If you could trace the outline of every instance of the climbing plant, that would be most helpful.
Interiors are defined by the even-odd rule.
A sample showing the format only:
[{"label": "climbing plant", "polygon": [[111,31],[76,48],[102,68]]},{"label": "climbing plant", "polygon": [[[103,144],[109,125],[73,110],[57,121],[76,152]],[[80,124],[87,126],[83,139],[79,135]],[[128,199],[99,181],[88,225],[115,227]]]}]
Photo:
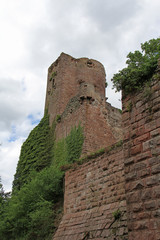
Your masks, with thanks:
[{"label": "climbing plant", "polygon": [[13,193],[11,197],[3,197],[5,196],[1,182],[0,183],[0,239],[6,240],[10,239],[11,240],[51,240],[56,229],[58,220],[62,214],[63,210],[63,182],[64,172],[61,167],[66,164],[74,162],[80,157],[84,138],[83,135],[83,129],[80,124],[76,127],[73,127],[67,137],[55,142],[54,135],[55,128],[57,123],[56,118],[51,128],[49,125],[49,117],[46,112],[45,115],[37,126],[31,132],[29,136],[22,146],[21,152],[13,185]]},{"label": "climbing plant", "polygon": [[84,138],[83,133],[83,129],[79,123],[78,128],[75,128],[77,127],[72,128],[70,133],[66,138],[66,144],[67,154],[67,158],[69,163],[74,162],[79,159],[82,151],[82,149]]},{"label": "climbing plant", "polygon": [[79,159],[82,151],[82,148],[84,140],[83,129],[79,123],[78,127],[73,127],[67,137],[62,139],[55,143],[54,148],[54,160],[58,165],[58,162],[64,163],[64,164],[68,163],[72,163]]},{"label": "climbing plant", "polygon": [[53,146],[54,140],[54,136],[55,124],[53,124],[52,128],[50,128],[49,123],[49,117],[47,113],[47,111],[44,116],[38,125],[32,130],[27,139],[23,144],[21,150],[20,156],[17,167],[15,177],[14,175],[13,188],[13,193],[16,189],[18,190],[30,179],[30,175],[31,175],[33,171],[40,171],[47,166],[49,166],[51,162],[51,150]]}]

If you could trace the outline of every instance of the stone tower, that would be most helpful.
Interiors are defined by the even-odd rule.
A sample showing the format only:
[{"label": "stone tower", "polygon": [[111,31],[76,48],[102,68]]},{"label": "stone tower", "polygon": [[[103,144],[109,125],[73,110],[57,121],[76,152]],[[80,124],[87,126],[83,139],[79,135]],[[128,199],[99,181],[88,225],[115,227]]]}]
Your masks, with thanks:
[{"label": "stone tower", "polygon": [[48,68],[48,76],[46,98],[45,109],[47,109],[50,117],[50,125],[58,116],[60,120],[56,126],[56,140],[66,137],[69,133],[72,127],[77,126],[80,122],[83,127],[85,139],[83,147],[83,154],[95,151],[103,147],[105,147],[114,143],[121,138],[121,115],[118,109],[114,108],[109,104],[105,102],[105,80],[106,82],[104,66],[96,60],[85,58],[76,59],[66,54],[62,53],[58,59]]}]

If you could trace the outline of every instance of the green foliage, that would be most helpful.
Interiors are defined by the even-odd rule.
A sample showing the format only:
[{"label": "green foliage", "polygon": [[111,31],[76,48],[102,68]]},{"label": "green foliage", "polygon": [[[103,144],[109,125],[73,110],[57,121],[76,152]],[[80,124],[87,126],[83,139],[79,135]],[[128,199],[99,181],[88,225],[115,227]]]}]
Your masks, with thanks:
[{"label": "green foliage", "polygon": [[66,143],[67,157],[67,161],[70,163],[74,162],[79,159],[82,151],[83,142],[84,142],[83,130],[80,124],[79,124],[77,129],[76,127],[72,128],[70,133],[66,138]]},{"label": "green foliage", "polygon": [[122,109],[118,109],[120,113],[121,115],[122,113]]},{"label": "green foliage", "polygon": [[20,189],[24,184],[25,183],[30,180],[33,173],[33,171],[39,171],[46,167],[50,165],[51,161],[51,151],[53,146],[54,138],[54,133],[55,125],[53,125],[52,129],[50,129],[49,124],[49,117],[47,113],[46,113],[38,125],[32,130],[27,139],[23,144],[21,150],[20,158],[17,166],[16,173],[14,177],[13,186],[13,192]]},{"label": "green foliage", "polygon": [[60,166],[65,164],[67,161],[67,155],[66,142],[64,138],[62,139],[57,142],[55,142],[53,152],[54,156],[53,160],[55,165],[60,167]]},{"label": "green foliage", "polygon": [[61,121],[61,115],[57,115],[56,117],[56,121],[57,123]]},{"label": "green foliage", "polygon": [[[14,179],[14,192],[11,197],[6,200],[0,213],[0,239],[7,240],[39,240],[43,239],[48,240],[52,239],[57,226],[57,221],[62,213],[63,199],[63,182],[64,172],[61,167],[65,164],[73,162],[80,157],[83,143],[83,130],[81,126],[72,128],[70,134],[64,139],[59,140],[58,142],[54,143],[54,136],[55,122],[52,128],[49,127],[48,117],[46,114],[38,126],[33,130],[22,147],[21,154],[17,169],[19,174],[16,183]],[[0,201],[5,198],[1,183],[0,186]],[[31,161],[31,153],[35,159],[35,161]],[[25,171],[22,169],[29,164]],[[26,177],[26,181],[22,180]],[[46,156],[46,161],[45,158],[44,153]],[[38,166],[44,166],[41,168]]]},{"label": "green foliage", "polygon": [[127,106],[127,111],[129,112],[133,111],[132,110],[133,105],[131,101],[130,100]]},{"label": "green foliage", "polygon": [[121,212],[118,208],[117,210],[112,213],[115,221],[121,218],[122,213]]},{"label": "green foliage", "polygon": [[84,156],[81,158],[77,160],[76,159],[76,165],[75,164],[69,163],[71,164],[65,163],[67,164],[62,165],[61,169],[63,169],[65,171],[69,169],[77,167],[75,166],[78,165],[84,164],[82,163],[87,162],[94,158],[98,157],[105,153],[105,152],[108,153],[117,148],[122,146],[123,144],[123,140],[121,140],[116,143],[106,148],[102,148],[94,152],[89,153],[89,154]]},{"label": "green foliage", "polygon": [[50,78],[50,82],[51,81],[57,76],[57,72],[53,72]]},{"label": "green foliage", "polygon": [[105,149],[103,148],[100,149],[94,152],[92,152],[80,159],[79,160],[78,162],[81,163],[85,162],[84,161],[92,159],[101,155],[104,153],[105,153]]},{"label": "green foliage", "polygon": [[145,82],[150,81],[157,67],[158,61],[160,57],[160,38],[156,38],[158,39],[151,39],[150,41],[146,42],[143,44],[141,44],[141,53],[140,51],[136,51],[133,53],[130,52],[127,57],[127,62],[126,60],[127,67],[123,69],[114,75],[112,79],[113,83],[113,87],[118,91],[122,90],[123,88],[124,93],[127,94],[139,89],[143,86]]},{"label": "green foliage", "polygon": [[36,177],[31,180],[28,184],[23,185],[16,195],[13,195],[9,202],[7,206],[0,222],[0,239],[14,239],[19,240],[44,239],[48,239],[48,236],[54,232],[55,228],[54,218],[58,210],[54,210],[54,206],[63,196],[63,190],[62,184],[63,174],[56,166],[52,166],[47,168],[36,174]]},{"label": "green foliage", "polygon": [[109,152],[117,148],[122,146],[123,144],[123,140],[119,140],[119,141],[112,145],[108,147],[107,146],[106,152]]},{"label": "green foliage", "polygon": [[77,128],[76,127],[72,128],[70,133],[66,138],[62,139],[55,143],[54,148],[54,163],[56,163],[56,165],[62,165],[60,166],[70,163],[72,163],[78,160],[80,157],[82,150],[83,143],[84,139],[83,133],[83,129],[80,124],[79,124]]},{"label": "green foliage", "polygon": [[152,94],[152,90],[149,82],[145,84],[143,93],[143,97],[147,100],[149,100],[150,99]]},{"label": "green foliage", "polygon": [[4,193],[3,186],[1,182],[1,177],[0,180],[0,207],[3,202],[4,198]]},{"label": "green foliage", "polygon": [[5,209],[5,208],[10,197],[10,194],[12,193],[8,192],[6,193],[3,188],[3,186],[1,182],[1,176],[0,178],[0,216],[4,213]]},{"label": "green foliage", "polygon": [[102,148],[100,149],[95,152],[89,153],[89,154],[82,157],[77,160],[72,162],[73,163],[66,163],[63,165],[61,167],[62,170],[65,171],[69,169],[72,169],[78,166],[78,165],[82,165],[84,162],[88,162],[90,160],[99,156],[100,156],[105,153],[106,149]]},{"label": "green foliage", "polygon": [[158,80],[160,77],[160,73],[158,72],[153,75],[153,79]]}]

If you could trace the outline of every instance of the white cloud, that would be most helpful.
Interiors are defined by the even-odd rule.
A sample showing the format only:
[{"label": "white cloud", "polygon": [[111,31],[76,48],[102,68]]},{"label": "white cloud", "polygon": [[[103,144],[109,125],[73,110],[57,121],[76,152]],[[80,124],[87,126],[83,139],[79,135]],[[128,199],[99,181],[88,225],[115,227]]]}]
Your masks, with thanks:
[{"label": "white cloud", "polygon": [[110,80],[113,74],[125,66],[126,56],[129,52],[140,48],[140,43],[150,39],[159,37],[159,32],[160,18],[159,14],[160,0],[140,0],[142,1],[122,0],[115,1],[107,0],[80,0],[82,1],[68,0],[8,0],[4,1],[0,0],[1,5],[0,12],[0,29],[1,33],[0,44],[0,127],[0,144],[2,141],[2,146],[0,146],[0,174],[6,189],[10,189],[11,183],[18,159],[21,142],[26,138],[33,126],[33,120],[40,119],[43,114],[46,88],[47,70],[50,65],[59,56],[62,51],[78,58],[84,56],[98,60],[103,63],[106,69],[108,83],[107,96],[110,102],[115,106],[120,107],[120,94],[115,94]]},{"label": "white cloud", "polygon": [[13,142],[6,144],[2,145],[0,148],[0,169],[2,181],[3,185],[4,185],[5,191],[9,191],[11,190],[11,186],[16,169],[17,156],[20,154],[20,150],[22,142],[22,139],[20,139]]}]

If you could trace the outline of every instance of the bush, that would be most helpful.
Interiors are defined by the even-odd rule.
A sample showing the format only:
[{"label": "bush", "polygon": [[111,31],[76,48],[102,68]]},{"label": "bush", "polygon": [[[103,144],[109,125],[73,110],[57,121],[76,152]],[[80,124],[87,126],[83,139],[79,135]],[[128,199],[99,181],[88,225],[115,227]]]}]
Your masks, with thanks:
[{"label": "bush", "polygon": [[[27,240],[34,239],[32,240],[47,239],[51,235],[52,235],[55,229],[54,219],[57,211],[59,211],[60,208],[54,209],[54,205],[62,199],[63,199],[63,179],[64,173],[57,168],[53,166],[45,169],[38,173],[35,178],[31,180],[28,184],[23,185],[23,186],[17,194],[12,196],[8,203],[3,214],[0,224],[0,239],[6,239]],[[59,207],[62,208],[61,204]]]},{"label": "bush", "polygon": [[118,91],[123,90],[125,94],[131,93],[132,92],[138,89],[142,88],[145,82],[151,81],[151,79],[157,67],[158,61],[160,57],[160,38],[156,38],[158,39],[151,39],[150,41],[146,42],[143,44],[141,44],[141,53],[140,51],[136,51],[133,53],[130,52],[127,57],[127,62],[126,60],[127,67],[123,69],[114,75],[112,79],[113,83],[113,87]]}]

